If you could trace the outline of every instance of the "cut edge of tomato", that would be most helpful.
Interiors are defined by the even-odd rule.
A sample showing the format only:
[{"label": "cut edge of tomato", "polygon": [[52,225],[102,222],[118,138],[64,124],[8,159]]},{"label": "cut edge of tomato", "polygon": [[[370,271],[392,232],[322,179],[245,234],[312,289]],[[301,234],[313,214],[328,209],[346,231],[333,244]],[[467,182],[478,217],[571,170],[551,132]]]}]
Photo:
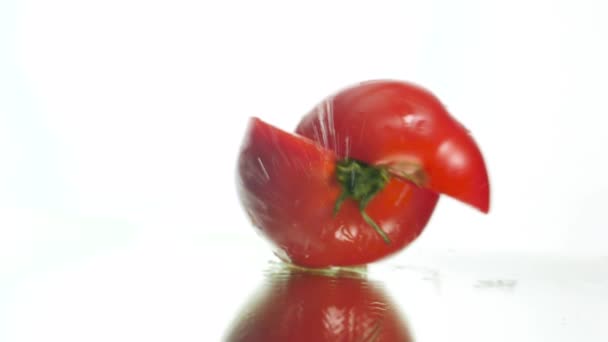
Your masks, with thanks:
[{"label": "cut edge of tomato", "polygon": [[485,214],[489,212],[490,205],[489,188],[489,181],[487,176],[487,172],[484,164],[484,172],[485,178],[479,192],[481,196],[464,196],[460,194],[454,194],[443,191],[434,186],[429,181],[430,176],[419,163],[409,162],[401,162],[397,164],[393,163],[385,164],[390,174],[395,177],[411,183],[418,187],[425,188],[439,194],[447,196],[476,209]]},{"label": "cut edge of tomato", "polygon": [[317,149],[320,153],[330,157],[337,160],[337,156],[333,151],[322,146],[316,142],[302,135],[295,133],[289,132],[278,127],[268,123],[258,117],[253,116],[249,120],[246,136],[252,136],[251,132],[262,133],[264,130],[266,134],[281,134],[294,140],[291,141],[307,144]]},{"label": "cut edge of tomato", "polygon": [[431,187],[429,189],[443,195],[445,195],[474,208],[484,214],[488,214],[490,209],[490,197],[488,189],[489,187],[489,182],[484,180],[484,185],[481,187],[485,187],[485,190],[481,190],[481,196],[464,196],[456,194],[452,194],[436,190]]},{"label": "cut edge of tomato", "polygon": [[490,210],[490,203],[489,194],[487,199],[483,200],[467,200],[450,194],[442,193],[440,194],[442,194],[452,198],[473,208],[483,213],[484,214],[488,214]]},{"label": "cut edge of tomato", "polygon": [[489,181],[486,177],[486,180],[484,186],[487,190],[483,191],[486,193],[485,198],[476,203],[466,202],[467,201],[464,202],[472,206],[480,211],[485,214],[488,214],[490,210],[490,205],[491,201],[489,189]]}]

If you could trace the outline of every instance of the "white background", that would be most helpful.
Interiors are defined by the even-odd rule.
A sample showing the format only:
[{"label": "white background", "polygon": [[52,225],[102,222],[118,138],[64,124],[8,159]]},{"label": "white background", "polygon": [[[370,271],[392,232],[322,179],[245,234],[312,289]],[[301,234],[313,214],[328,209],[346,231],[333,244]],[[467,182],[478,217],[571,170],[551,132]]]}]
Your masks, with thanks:
[{"label": "white background", "polygon": [[[136,266],[164,259],[164,269],[173,270],[170,260],[186,259],[211,245],[222,245],[212,263],[237,262],[248,249],[252,255],[266,255],[266,247],[250,227],[238,204],[234,182],[236,156],[248,118],[254,115],[288,130],[296,126],[301,116],[325,96],[349,84],[368,79],[387,78],[410,80],[430,88],[473,133],[486,159],[492,186],[492,209],[487,217],[451,199],[443,198],[423,236],[411,248],[415,251],[458,251],[471,254],[487,252],[526,255],[545,255],[600,258],[607,256],[608,224],[605,195],[608,190],[607,134],[608,44],[607,4],[602,0],[428,1],[275,1],[1,0],[0,5],[0,341],[3,325],[10,341],[43,338],[25,333],[37,304],[24,299],[45,291],[96,265],[124,265],[124,273],[108,271],[106,282],[129,273],[124,257]],[[194,283],[209,286],[203,275]],[[144,285],[146,277],[133,280]]]}]

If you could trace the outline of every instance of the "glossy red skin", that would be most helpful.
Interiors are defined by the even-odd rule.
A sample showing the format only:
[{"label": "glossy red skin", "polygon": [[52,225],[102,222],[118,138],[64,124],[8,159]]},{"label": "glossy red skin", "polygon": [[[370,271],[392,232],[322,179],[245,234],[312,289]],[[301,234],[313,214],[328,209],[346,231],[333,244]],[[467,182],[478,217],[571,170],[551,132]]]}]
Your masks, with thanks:
[{"label": "glossy red skin", "polygon": [[364,279],[348,278],[334,278],[303,273],[298,273],[285,276],[275,275],[260,297],[244,309],[228,332],[226,341],[231,342],[309,342],[313,341],[318,342],[406,342],[413,341],[410,331],[395,306],[377,285]]},{"label": "glossy red skin", "polygon": [[387,185],[367,206],[366,211],[387,234],[391,240],[390,244],[385,243],[377,232],[364,221],[355,202],[347,200],[334,218],[333,211],[334,205],[341,191],[335,175],[336,154],[303,137],[284,132],[255,118],[251,122],[239,157],[237,179],[241,201],[254,225],[273,244],[276,254],[285,261],[308,267],[344,266],[365,264],[388,256],[400,250],[413,241],[422,231],[434,210],[438,197],[436,193],[393,177]]},{"label": "glossy red skin", "polygon": [[313,140],[322,146],[333,151],[341,158],[348,157],[374,165],[387,164],[398,164],[402,162],[415,163],[422,167],[426,180],[422,185],[438,193],[446,194],[471,205],[486,213],[489,209],[489,182],[485,164],[479,149],[469,132],[452,117],[436,97],[426,90],[413,84],[395,81],[370,81],[348,88],[326,99],[305,116],[297,128],[296,132]]}]

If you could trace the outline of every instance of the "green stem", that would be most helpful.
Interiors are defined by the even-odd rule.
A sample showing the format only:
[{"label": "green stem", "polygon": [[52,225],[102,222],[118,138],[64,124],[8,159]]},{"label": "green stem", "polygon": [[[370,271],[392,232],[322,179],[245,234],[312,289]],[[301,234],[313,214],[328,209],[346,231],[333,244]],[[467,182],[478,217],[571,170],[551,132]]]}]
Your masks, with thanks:
[{"label": "green stem", "polygon": [[359,161],[346,159],[339,162],[337,165],[336,177],[342,188],[342,192],[337,200],[334,207],[334,216],[338,213],[343,202],[347,199],[352,199],[359,204],[359,210],[363,218],[382,238],[387,244],[391,243],[390,239],[386,233],[381,228],[365,211],[367,205],[386,185],[390,179],[390,175],[387,168],[369,165]]}]

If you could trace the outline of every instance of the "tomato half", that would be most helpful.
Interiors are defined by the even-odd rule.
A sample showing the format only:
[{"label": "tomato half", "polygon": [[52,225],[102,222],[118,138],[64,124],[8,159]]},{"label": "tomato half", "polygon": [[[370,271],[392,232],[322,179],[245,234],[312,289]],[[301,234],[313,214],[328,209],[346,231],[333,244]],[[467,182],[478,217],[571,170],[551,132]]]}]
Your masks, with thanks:
[{"label": "tomato half", "polygon": [[374,283],[361,278],[333,277],[303,273],[271,275],[269,283],[256,300],[244,308],[226,335],[226,341],[233,342],[282,342],[286,341],[295,342],[325,341],[338,342],[396,342],[407,342],[413,340],[407,325],[394,305],[380,287]]},{"label": "tomato half", "polygon": [[302,119],[295,134],[287,133],[256,118],[252,120],[239,156],[238,169],[238,185],[241,201],[253,223],[272,243],[276,253],[282,260],[306,267],[345,266],[369,263],[391,255],[405,247],[421,234],[435,207],[439,193],[450,195],[485,212],[489,210],[489,183],[484,161],[476,144],[465,128],[452,118],[441,104],[430,92],[408,83],[392,81],[372,81],[348,88],[324,100]]}]

